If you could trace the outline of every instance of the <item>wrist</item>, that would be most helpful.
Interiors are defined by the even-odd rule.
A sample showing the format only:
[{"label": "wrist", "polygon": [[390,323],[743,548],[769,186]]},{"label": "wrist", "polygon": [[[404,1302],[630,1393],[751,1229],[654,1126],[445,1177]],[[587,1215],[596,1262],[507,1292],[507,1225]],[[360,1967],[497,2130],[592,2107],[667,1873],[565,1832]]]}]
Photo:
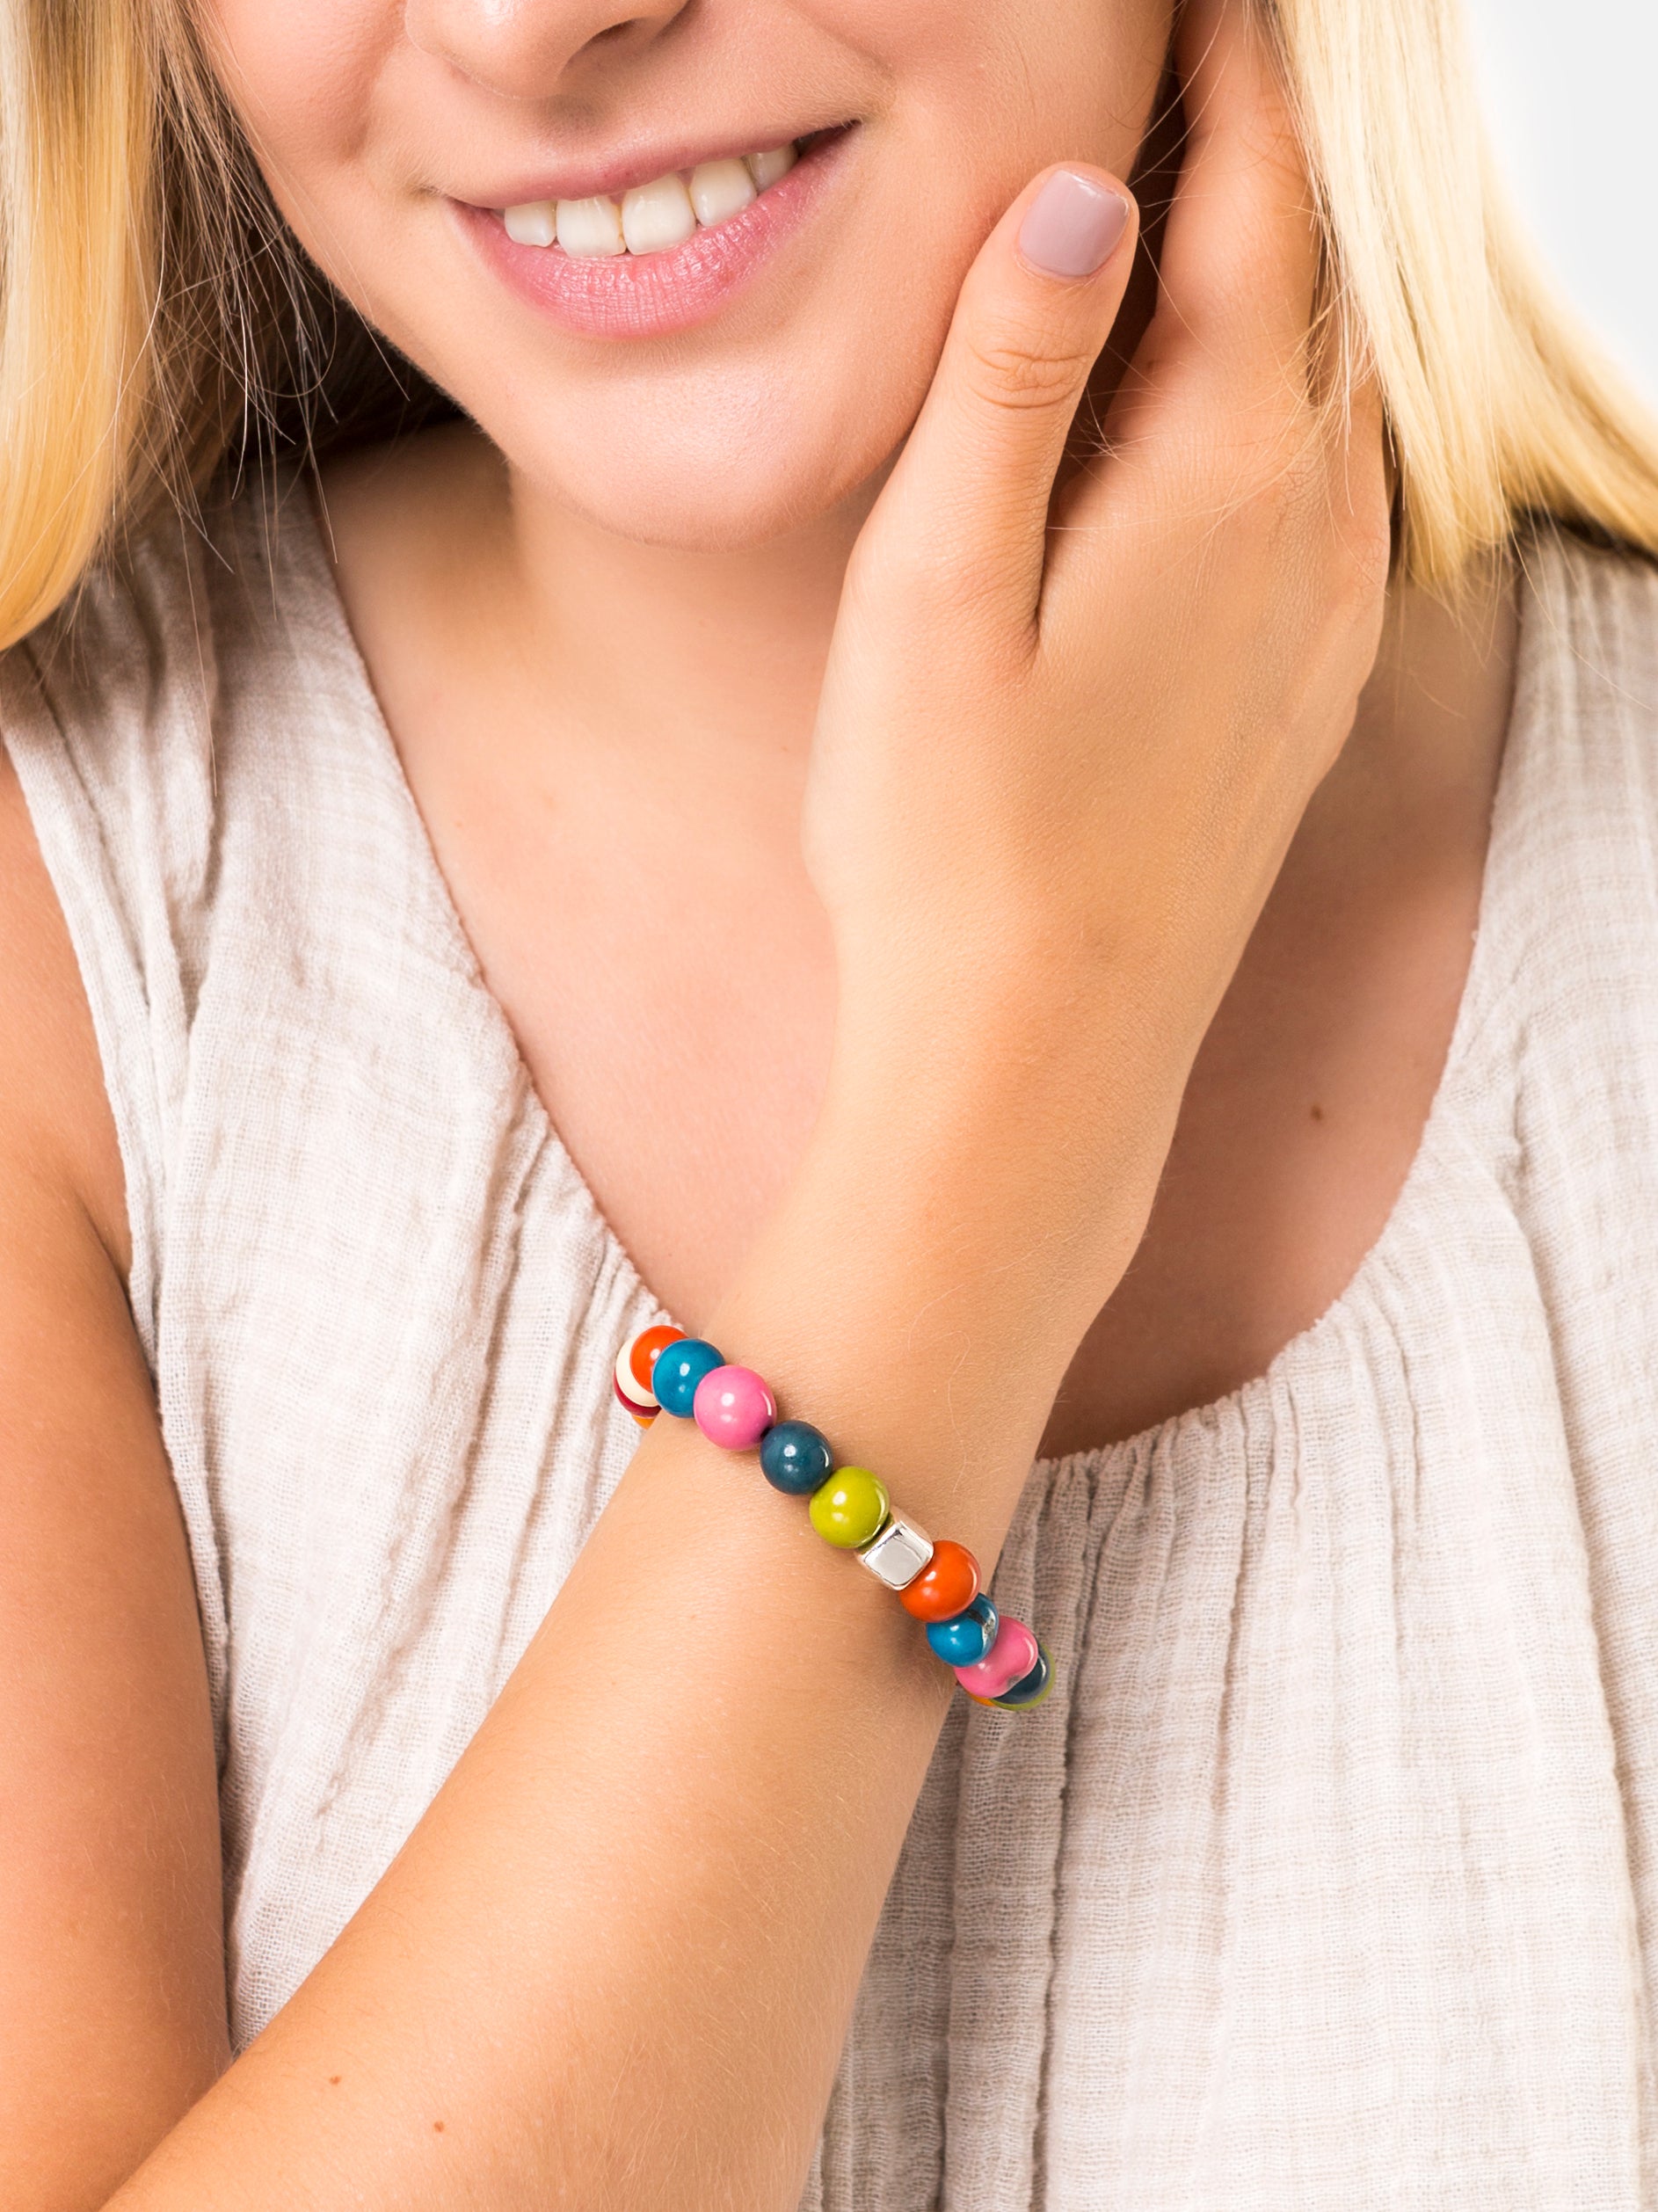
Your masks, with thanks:
[{"label": "wrist", "polygon": [[839,1046],[822,1110],[790,1200],[880,1229],[883,1262],[928,1278],[939,1292],[982,1313],[987,1327],[1032,1326],[1039,1313],[1063,1364],[1116,1284],[1139,1244],[1170,1144],[1189,1064],[1163,1047],[1148,1053],[1129,1022],[1091,1009],[1088,1019],[978,1020],[971,1026],[879,1042]]},{"label": "wrist", "polygon": [[1075,1348],[1138,1244],[1160,1161],[1125,1162],[1120,1180],[1096,1169],[1085,1184],[1061,1162],[1064,1141],[966,1086],[906,1084],[901,1098],[859,1088],[833,1088],[800,1169],[703,1331],[731,1359],[764,1372],[787,1411],[822,1427],[842,1460],[892,1472],[895,1488],[929,1530],[949,1529],[993,1562]]}]

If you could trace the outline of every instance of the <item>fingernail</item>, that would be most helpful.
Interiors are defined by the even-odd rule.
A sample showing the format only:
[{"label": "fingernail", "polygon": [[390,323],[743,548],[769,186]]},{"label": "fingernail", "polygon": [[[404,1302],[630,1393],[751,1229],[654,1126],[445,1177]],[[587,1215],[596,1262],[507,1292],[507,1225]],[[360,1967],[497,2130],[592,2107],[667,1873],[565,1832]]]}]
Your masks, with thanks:
[{"label": "fingernail", "polygon": [[1029,207],[1018,232],[1017,246],[1022,258],[1039,271],[1070,280],[1091,275],[1105,262],[1120,239],[1129,216],[1129,203],[1122,194],[1078,173],[1060,169],[1049,178]]}]

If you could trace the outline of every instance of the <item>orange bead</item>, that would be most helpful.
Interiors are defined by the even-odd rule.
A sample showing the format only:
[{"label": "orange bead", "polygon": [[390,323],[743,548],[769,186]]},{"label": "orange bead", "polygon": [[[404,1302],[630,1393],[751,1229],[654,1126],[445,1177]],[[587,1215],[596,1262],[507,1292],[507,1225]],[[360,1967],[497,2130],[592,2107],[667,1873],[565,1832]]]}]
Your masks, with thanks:
[{"label": "orange bead", "polygon": [[900,1603],[914,1618],[928,1622],[949,1619],[966,1610],[978,1593],[980,1583],[978,1563],[966,1547],[947,1539],[936,1541],[929,1564],[899,1594]]},{"label": "orange bead", "polygon": [[667,1325],[657,1325],[644,1330],[634,1339],[629,1351],[629,1364],[632,1375],[643,1392],[652,1393],[651,1378],[656,1359],[669,1344],[681,1340],[684,1332]]}]

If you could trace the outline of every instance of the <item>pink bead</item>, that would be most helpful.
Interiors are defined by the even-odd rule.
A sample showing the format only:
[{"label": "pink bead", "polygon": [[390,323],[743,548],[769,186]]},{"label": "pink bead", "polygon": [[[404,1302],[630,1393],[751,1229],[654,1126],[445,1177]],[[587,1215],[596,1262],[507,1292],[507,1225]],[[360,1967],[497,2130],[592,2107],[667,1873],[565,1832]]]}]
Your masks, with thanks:
[{"label": "pink bead", "polygon": [[1014,1617],[1003,1615],[995,1643],[987,1655],[975,1663],[952,1670],[964,1689],[975,1697],[991,1699],[998,1697],[1024,1677],[1036,1666],[1039,1654],[1037,1641],[1029,1628]]},{"label": "pink bead", "polygon": [[775,1423],[777,1413],[774,1399],[763,1379],[753,1371],[743,1366],[726,1364],[709,1371],[697,1386],[693,1402],[693,1418],[708,1439],[729,1450],[747,1450],[758,1444],[766,1430]]}]

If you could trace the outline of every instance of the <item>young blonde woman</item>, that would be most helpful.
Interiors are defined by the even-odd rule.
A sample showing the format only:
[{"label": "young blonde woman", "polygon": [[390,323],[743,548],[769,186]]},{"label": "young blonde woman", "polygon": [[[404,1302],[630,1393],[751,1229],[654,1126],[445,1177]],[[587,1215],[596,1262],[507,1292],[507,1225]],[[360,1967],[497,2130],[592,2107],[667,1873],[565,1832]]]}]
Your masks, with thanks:
[{"label": "young blonde woman", "polygon": [[[1445,0],[293,0],[4,1],[4,326],[0,366],[0,2198],[10,2212],[715,2207],[859,2212],[1625,2208],[1658,2204],[1658,449],[1537,285],[1492,200]],[[657,1368],[616,1356],[671,1320],[833,1447],[810,1513]],[[996,1609],[894,1602],[906,1525],[975,1553]],[[974,1704],[932,1648],[949,1619],[1022,1664]],[[818,1537],[875,1488],[891,1494],[885,1575]],[[387,440],[396,385],[453,399]]]}]

